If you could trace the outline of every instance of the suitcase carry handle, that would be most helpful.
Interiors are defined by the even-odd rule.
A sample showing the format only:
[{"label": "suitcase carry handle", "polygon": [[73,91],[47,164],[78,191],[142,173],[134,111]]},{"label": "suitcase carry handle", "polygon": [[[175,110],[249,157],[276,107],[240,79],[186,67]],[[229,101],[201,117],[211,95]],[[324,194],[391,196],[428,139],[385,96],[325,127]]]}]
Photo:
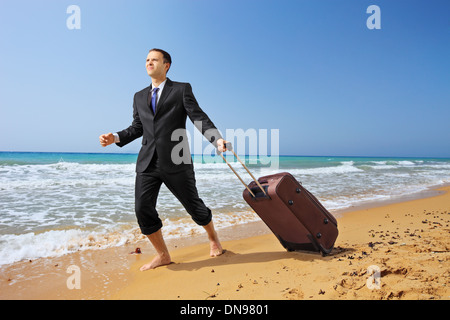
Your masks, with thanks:
[{"label": "suitcase carry handle", "polygon": [[[266,197],[268,196],[266,192],[259,182],[258,181],[249,170],[234,151],[230,142],[227,142],[225,145],[227,151],[231,151],[241,164],[246,170],[262,191]],[[224,154],[217,149],[216,148],[216,153],[222,157],[222,159],[226,162],[229,167],[234,173],[245,187],[246,187],[249,192],[254,198],[256,197],[254,193],[242,179],[223,155]]]}]

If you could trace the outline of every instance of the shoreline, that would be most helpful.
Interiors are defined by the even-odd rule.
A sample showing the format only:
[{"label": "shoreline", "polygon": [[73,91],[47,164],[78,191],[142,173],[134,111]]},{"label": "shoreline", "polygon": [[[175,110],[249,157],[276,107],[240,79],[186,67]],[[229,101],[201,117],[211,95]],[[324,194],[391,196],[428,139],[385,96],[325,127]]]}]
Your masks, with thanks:
[{"label": "shoreline", "polygon": [[[399,252],[409,249],[417,251],[417,246],[410,248],[407,242],[394,245],[385,245],[392,251],[380,255],[382,244],[371,240],[361,226],[371,219],[375,221],[372,230],[387,224],[385,216],[393,217],[393,212],[402,212],[413,203],[417,215],[428,212],[435,203],[441,203],[439,215],[448,220],[449,209],[448,204],[450,185],[444,185],[418,193],[412,196],[373,202],[332,213],[338,217],[339,236],[332,254],[323,258],[314,253],[286,252],[262,221],[248,223],[217,230],[227,252],[218,258],[210,258],[206,234],[199,234],[188,239],[171,239],[167,241],[174,264],[145,272],[138,272],[140,266],[152,258],[154,251],[148,241],[100,250],[89,250],[77,252],[54,258],[42,258],[31,261],[23,261],[0,267],[0,299],[195,299],[330,299],[357,299],[356,291],[361,291],[365,282],[357,284],[360,289],[353,289],[355,273],[362,279],[366,272],[364,268],[351,271],[338,271],[342,279],[329,288],[331,281],[325,281],[331,266],[347,260],[354,265],[368,256],[378,256],[382,277],[409,275],[415,272],[418,279],[421,272],[405,267],[405,271],[383,267],[394,248]],[[308,286],[303,283],[296,287],[291,283],[299,280],[283,279],[274,284],[274,280],[280,273],[299,268],[303,270],[302,278],[309,272],[308,278],[319,277],[312,282],[317,284],[324,280],[322,293],[306,293]],[[448,222],[442,226],[443,238],[438,241],[442,250],[433,251],[444,257],[444,267],[441,271],[443,279],[425,281],[426,285],[441,281],[448,286],[449,264],[449,233]],[[80,267],[81,289],[68,289],[67,282],[72,273],[67,269],[74,265]],[[418,299],[426,299],[432,296],[436,299],[449,299],[449,289],[445,287],[434,290],[426,289],[432,294],[420,294],[413,290]],[[380,298],[414,298],[406,290],[390,291]],[[151,295],[141,283],[148,283],[157,288],[158,296]],[[381,290],[372,290],[362,298],[379,299]],[[237,279],[237,274],[247,268],[256,274]],[[219,279],[214,286],[203,282],[215,276]],[[244,287],[251,287],[244,278],[252,279],[253,290],[245,293]],[[171,288],[171,284],[179,289],[178,293],[168,292],[163,288]],[[419,221],[403,223],[423,226],[425,216]],[[129,254],[139,246],[143,252],[139,255]],[[396,213],[393,221],[402,219],[401,214]],[[191,288],[204,285],[194,294]],[[183,286],[175,285],[173,281],[181,281]],[[391,230],[396,238],[400,232]],[[265,273],[276,270],[270,277]],[[370,236],[378,237],[373,230]],[[369,242],[376,243],[371,247],[367,246]],[[271,289],[260,291],[262,286]],[[435,261],[439,267],[442,262]],[[400,242],[395,239],[390,242]],[[362,257],[360,252],[366,252]]]},{"label": "shoreline", "polygon": [[443,183],[443,184],[428,186],[423,190],[416,192],[404,195],[394,196],[389,199],[374,200],[364,201],[346,208],[334,210],[332,213],[335,217],[339,217],[345,214],[352,213],[350,212],[358,211],[380,207],[409,201],[416,200],[424,199],[440,195],[445,193],[444,188],[450,187],[450,183]]}]

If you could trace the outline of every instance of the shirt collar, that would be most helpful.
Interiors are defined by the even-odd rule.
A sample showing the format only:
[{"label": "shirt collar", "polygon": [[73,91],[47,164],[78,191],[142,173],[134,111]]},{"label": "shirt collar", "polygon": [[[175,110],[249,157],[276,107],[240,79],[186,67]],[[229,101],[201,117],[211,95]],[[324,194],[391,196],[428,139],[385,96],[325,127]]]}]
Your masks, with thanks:
[{"label": "shirt collar", "polygon": [[[163,92],[162,91],[166,83],[167,79],[167,78],[156,88],[159,88],[159,92]],[[151,86],[152,86],[152,92],[155,88],[153,87],[153,83]]]}]

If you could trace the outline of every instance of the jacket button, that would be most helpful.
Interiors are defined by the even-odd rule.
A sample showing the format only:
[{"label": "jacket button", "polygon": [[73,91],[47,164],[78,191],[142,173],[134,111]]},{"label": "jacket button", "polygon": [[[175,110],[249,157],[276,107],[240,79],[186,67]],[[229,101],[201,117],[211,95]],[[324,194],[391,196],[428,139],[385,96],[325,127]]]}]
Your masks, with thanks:
[{"label": "jacket button", "polygon": [[317,233],[316,237],[319,238],[321,238],[322,234],[321,236],[321,233]]},{"label": "jacket button", "polygon": [[289,205],[293,205],[294,201],[293,203],[293,200],[289,200],[288,203]]},{"label": "jacket button", "polygon": [[328,224],[328,219],[326,217],[324,220],[324,224]]}]

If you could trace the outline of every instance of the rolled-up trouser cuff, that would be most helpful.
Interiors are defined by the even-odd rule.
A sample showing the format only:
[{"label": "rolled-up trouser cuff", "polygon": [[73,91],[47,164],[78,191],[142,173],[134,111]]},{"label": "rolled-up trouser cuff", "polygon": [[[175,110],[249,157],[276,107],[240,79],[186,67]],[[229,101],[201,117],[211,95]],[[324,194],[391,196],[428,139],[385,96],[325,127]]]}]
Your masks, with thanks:
[{"label": "rolled-up trouser cuff", "polygon": [[142,234],[147,235],[149,235],[156,232],[163,227],[162,222],[157,225],[150,227],[140,227]]},{"label": "rolled-up trouser cuff", "polygon": [[196,224],[200,225],[201,226],[205,226],[209,224],[211,222],[212,218],[212,214],[210,209],[206,207],[209,213],[207,217],[206,218],[202,220],[198,220],[196,217],[192,216],[192,218]]}]

